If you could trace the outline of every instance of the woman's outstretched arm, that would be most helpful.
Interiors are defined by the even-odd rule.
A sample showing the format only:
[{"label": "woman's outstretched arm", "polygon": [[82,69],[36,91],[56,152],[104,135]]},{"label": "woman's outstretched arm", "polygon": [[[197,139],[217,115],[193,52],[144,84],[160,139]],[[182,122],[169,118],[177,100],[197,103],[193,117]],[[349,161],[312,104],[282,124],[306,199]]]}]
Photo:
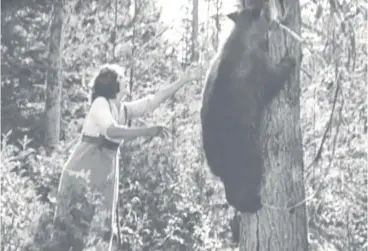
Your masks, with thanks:
[{"label": "woman's outstretched arm", "polygon": [[120,117],[124,117],[124,119],[129,120],[138,117],[142,116],[143,114],[150,113],[156,109],[161,103],[170,97],[182,87],[187,83],[199,77],[199,70],[193,70],[188,72],[182,77],[173,83],[168,85],[161,88],[154,94],[149,95],[145,97],[134,101],[128,102],[122,102],[120,110]]}]

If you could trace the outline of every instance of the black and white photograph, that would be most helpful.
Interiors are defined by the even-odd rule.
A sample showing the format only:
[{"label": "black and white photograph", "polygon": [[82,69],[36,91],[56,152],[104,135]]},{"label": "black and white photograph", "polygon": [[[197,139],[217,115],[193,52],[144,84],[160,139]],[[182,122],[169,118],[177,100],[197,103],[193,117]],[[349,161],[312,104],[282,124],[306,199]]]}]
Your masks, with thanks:
[{"label": "black and white photograph", "polygon": [[1,0],[1,96],[0,251],[368,251],[368,73],[368,0],[49,0]]}]

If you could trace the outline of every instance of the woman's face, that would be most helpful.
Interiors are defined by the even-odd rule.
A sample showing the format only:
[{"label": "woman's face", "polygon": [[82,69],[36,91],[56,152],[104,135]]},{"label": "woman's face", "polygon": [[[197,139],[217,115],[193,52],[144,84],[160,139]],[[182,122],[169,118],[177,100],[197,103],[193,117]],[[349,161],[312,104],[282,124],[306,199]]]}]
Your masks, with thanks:
[{"label": "woman's face", "polygon": [[129,81],[123,76],[119,75],[117,80],[119,84],[120,87],[120,91],[117,95],[117,101],[119,101],[123,99],[126,96],[130,94],[129,91]]}]

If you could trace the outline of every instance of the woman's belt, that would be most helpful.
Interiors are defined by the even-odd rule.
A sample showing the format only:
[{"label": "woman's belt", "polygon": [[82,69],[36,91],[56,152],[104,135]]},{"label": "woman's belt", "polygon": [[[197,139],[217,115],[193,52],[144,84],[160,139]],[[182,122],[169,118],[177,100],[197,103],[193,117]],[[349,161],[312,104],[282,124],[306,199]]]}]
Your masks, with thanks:
[{"label": "woman's belt", "polygon": [[102,136],[97,137],[91,136],[90,136],[83,134],[81,139],[82,141],[91,143],[96,144],[100,147],[103,147],[112,150],[116,150],[118,149],[120,144],[118,143],[113,142],[109,140]]}]

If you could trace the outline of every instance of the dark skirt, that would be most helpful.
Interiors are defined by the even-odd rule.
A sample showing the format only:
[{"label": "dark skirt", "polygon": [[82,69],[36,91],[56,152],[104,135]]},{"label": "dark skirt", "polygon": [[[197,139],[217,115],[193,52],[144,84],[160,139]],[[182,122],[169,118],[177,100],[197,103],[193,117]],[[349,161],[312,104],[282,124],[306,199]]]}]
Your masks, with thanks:
[{"label": "dark skirt", "polygon": [[[92,240],[99,242],[98,246],[106,250],[111,251],[113,237],[116,232],[114,225],[116,215],[115,215],[118,198],[118,192],[119,170],[118,165],[119,145],[107,140],[102,137],[98,138],[83,135],[81,140],[78,144],[65,165],[60,179],[56,204],[54,220],[54,226],[57,226],[72,235],[57,238],[65,240],[58,243],[66,250],[80,251],[85,249],[86,240]],[[74,229],[68,229],[71,222]]]}]

